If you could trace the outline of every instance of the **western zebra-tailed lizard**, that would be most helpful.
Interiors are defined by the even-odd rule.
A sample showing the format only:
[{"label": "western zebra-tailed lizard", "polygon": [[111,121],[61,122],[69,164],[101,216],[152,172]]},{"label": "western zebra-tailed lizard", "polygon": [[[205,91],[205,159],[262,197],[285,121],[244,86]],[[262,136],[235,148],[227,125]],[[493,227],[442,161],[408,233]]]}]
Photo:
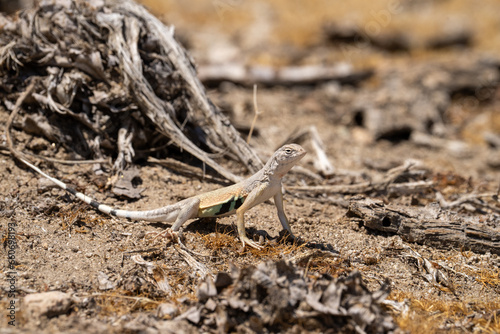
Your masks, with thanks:
[{"label": "western zebra-tailed lizard", "polygon": [[273,197],[279,219],[283,227],[293,238],[293,235],[283,208],[283,201],[281,179],[307,152],[299,145],[293,143],[280,148],[275,152],[262,169],[247,179],[233,185],[191,197],[170,205],[156,209],[143,211],[132,211],[117,209],[101,204],[57,179],[48,175],[29,162],[21,158],[20,160],[37,172],[47,178],[60,187],[101,212],[114,216],[134,220],[156,221],[163,222],[175,222],[168,231],[171,236],[176,236],[179,229],[189,219],[205,217],[221,217],[236,214],[238,235],[242,243],[258,249],[263,248],[259,244],[249,239],[246,235],[244,223],[244,213],[251,208]]}]

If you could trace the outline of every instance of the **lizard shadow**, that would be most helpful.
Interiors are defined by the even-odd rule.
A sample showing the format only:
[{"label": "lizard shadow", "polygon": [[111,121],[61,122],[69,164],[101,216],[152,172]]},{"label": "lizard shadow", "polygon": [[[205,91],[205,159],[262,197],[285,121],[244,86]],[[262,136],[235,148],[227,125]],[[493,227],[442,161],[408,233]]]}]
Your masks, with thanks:
[{"label": "lizard shadow", "polygon": [[[270,246],[282,243],[294,244],[299,247],[304,247],[310,249],[328,252],[337,255],[341,255],[330,243],[305,241],[301,238],[291,238],[287,231],[285,230],[280,231],[278,236],[272,236],[265,230],[250,227],[245,229],[249,237],[258,236],[261,242],[267,242]],[[192,221],[183,228],[183,231],[196,232],[202,235],[208,235],[215,232],[229,235],[236,238],[238,237],[236,226],[232,224],[219,223],[216,218],[200,218]],[[160,223],[156,223],[157,226],[163,226],[166,224]]]}]

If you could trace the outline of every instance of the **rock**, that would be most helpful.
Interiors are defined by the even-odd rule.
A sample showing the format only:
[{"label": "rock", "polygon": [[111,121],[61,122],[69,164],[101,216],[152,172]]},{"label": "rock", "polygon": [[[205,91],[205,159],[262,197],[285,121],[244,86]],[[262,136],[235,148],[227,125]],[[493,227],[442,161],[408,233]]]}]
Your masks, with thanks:
[{"label": "rock", "polygon": [[163,303],[158,306],[157,311],[157,316],[160,318],[172,319],[178,312],[178,308],[175,305],[171,303]]},{"label": "rock", "polygon": [[116,286],[116,284],[109,280],[109,276],[103,272],[99,271],[97,276],[98,284],[100,290],[110,290],[115,288]]},{"label": "rock", "polygon": [[73,303],[73,299],[69,294],[59,291],[49,291],[51,292],[37,293],[28,295],[24,297],[24,307],[27,311],[30,317],[35,318],[42,316],[51,317],[55,317],[64,314],[68,313]]}]

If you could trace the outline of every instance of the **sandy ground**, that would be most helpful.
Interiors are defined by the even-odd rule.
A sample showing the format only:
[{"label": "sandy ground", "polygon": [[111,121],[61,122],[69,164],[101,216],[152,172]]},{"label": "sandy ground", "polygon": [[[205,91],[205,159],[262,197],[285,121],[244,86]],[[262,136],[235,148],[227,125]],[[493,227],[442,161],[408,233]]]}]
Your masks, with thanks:
[{"label": "sandy ground", "polygon": [[[18,295],[57,290],[83,297],[93,295],[87,302],[73,307],[69,313],[51,318],[32,319],[20,305],[14,331],[3,319],[0,328],[8,332],[104,332],[141,331],[127,326],[135,320],[155,315],[159,303],[170,301],[183,311],[183,299],[194,299],[200,277],[198,272],[161,238],[152,240],[150,233],[162,232],[166,226],[160,223],[132,222],[108,217],[79,202],[14,162],[7,153],[0,156],[0,219],[4,244],[7,225],[15,223],[18,248],[15,252]],[[392,314],[402,329],[414,333],[433,333],[448,330],[455,332],[483,331],[489,333],[500,331],[500,257],[494,254],[481,254],[450,247],[437,248],[405,242],[399,237],[370,231],[347,218],[345,207],[325,201],[285,194],[285,208],[295,234],[304,240],[320,244],[333,250],[336,257],[326,257],[309,263],[309,270],[338,277],[358,269],[370,289],[378,290],[385,278],[390,278],[392,290],[389,299],[408,303],[409,312]],[[486,163],[499,150],[493,150],[466,131],[459,132],[459,139],[470,145],[471,153],[466,156],[456,156],[445,150],[424,148],[409,141],[375,141],[365,128],[340,122],[335,110],[328,109],[328,85],[304,87],[259,87],[258,100],[262,112],[256,124],[257,134],[250,142],[265,160],[283,140],[298,129],[315,125],[325,145],[325,151],[339,175],[349,172],[383,176],[383,171],[368,168],[374,165],[392,167],[400,165],[407,159],[418,159],[436,180],[446,180],[440,189],[450,197],[473,191],[497,191],[500,170]],[[279,58],[302,48],[313,48],[318,54],[304,56],[299,63],[333,62],[343,55],[338,51],[318,50],[319,20],[326,21],[347,12],[358,22],[370,22],[370,11],[381,11],[389,5],[379,0],[363,10],[355,10],[344,5],[329,6],[322,17],[317,13],[324,4],[317,1],[298,15],[303,5],[296,1],[289,6],[279,1],[250,3],[237,1],[223,1],[192,7],[169,1],[160,7],[149,1],[148,5],[178,27],[179,34],[185,37],[200,63],[210,63],[216,55],[216,45],[221,44],[229,50],[221,57],[240,57],[249,63],[270,64],[291,63],[290,59]],[[500,49],[499,34],[491,35],[492,25],[498,27],[498,2],[488,0],[469,17],[472,1],[426,1],[423,9],[395,16],[388,29],[406,29],[414,26],[416,38],[424,38],[438,23],[436,17],[447,10],[449,21],[457,20],[475,28],[478,41],[473,50],[432,54],[417,50],[412,54],[387,54],[377,51],[363,61],[365,50],[354,54],[352,62],[361,67],[411,66],[412,62],[451,56],[453,52],[493,52]],[[158,165],[144,163],[139,165],[143,191],[141,199],[133,202],[114,197],[102,186],[103,180],[93,176],[91,165],[42,165],[45,171],[71,184],[100,201],[119,208],[134,209],[156,208],[221,186],[214,183],[182,176]],[[205,264],[211,273],[229,269],[230,264],[245,266],[267,260],[292,259],[308,250],[269,244],[264,251],[242,251],[234,229],[234,216],[217,220],[197,220],[186,226],[184,243],[189,249],[207,256]],[[217,89],[209,89],[209,97],[218,105],[222,106],[235,124],[250,125],[253,117],[252,89],[227,84]],[[163,295],[141,280],[130,252],[137,252],[166,271],[172,292]],[[265,203],[246,213],[247,231],[264,230],[275,238],[281,230],[273,204]],[[424,257],[453,270],[443,270],[452,284],[452,289],[426,281],[423,272],[408,255],[405,246],[409,246]],[[479,124],[479,131],[499,131],[500,98],[474,109],[463,111],[466,120],[475,120],[486,114],[490,120]],[[20,146],[36,143],[64,157],[63,149],[54,149],[49,142],[14,130],[13,134]],[[432,201],[433,195],[421,194],[396,198],[378,197],[388,203],[407,204],[420,199],[423,203]],[[291,173],[283,180],[286,186],[301,185],[312,181],[300,173]],[[99,273],[103,273],[112,281],[120,281],[120,289],[100,290]],[[2,310],[7,307],[8,284],[2,279]],[[302,168],[314,170],[312,153],[300,162]],[[9,113],[0,108],[1,137]],[[245,173],[238,165],[219,160],[233,170]],[[147,297],[150,301],[127,300],[126,296]],[[457,121],[466,130],[471,123],[462,119]],[[254,36],[264,36],[260,40],[246,36],[249,30]],[[2,261],[3,277],[8,268],[6,261]],[[224,26],[231,27],[230,34],[223,35]],[[433,10],[433,20],[423,14]],[[284,24],[290,24],[290,31],[283,31]],[[4,259],[8,250],[5,246],[1,252]],[[278,18],[276,24],[268,16]]]}]

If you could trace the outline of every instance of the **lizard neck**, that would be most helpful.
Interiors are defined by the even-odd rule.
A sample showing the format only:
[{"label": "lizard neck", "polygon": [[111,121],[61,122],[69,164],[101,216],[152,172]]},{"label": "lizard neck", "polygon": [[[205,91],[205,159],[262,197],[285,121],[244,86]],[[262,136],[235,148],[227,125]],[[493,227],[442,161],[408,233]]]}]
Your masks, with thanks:
[{"label": "lizard neck", "polygon": [[272,158],[271,158],[262,169],[261,171],[263,175],[263,177],[267,178],[270,181],[281,181],[282,177],[288,172],[291,167],[290,165],[290,168],[283,168],[283,166],[280,166],[276,159]]},{"label": "lizard neck", "polygon": [[278,171],[278,163],[273,159],[271,159],[263,168],[260,172],[261,172],[261,177],[262,181],[273,182],[281,182],[281,178],[286,174],[286,172],[281,175]]}]

